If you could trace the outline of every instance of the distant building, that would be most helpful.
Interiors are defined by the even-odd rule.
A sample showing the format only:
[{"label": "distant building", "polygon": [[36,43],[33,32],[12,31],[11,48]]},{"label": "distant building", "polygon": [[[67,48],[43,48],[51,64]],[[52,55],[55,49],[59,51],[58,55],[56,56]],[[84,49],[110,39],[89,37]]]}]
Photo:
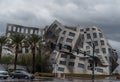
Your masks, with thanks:
[{"label": "distant building", "polygon": [[[94,54],[98,59],[99,61],[99,63],[96,63],[94,70],[95,70],[95,74],[104,74],[108,75],[112,73],[118,65],[117,61],[118,57],[117,52],[109,45],[108,41],[105,36],[103,32],[98,28],[94,26],[90,27],[79,27],[81,26],[71,27],[63,25],[57,21],[55,20],[51,25],[46,27],[46,31],[44,36],[46,43],[51,43],[55,45],[55,47],[53,45],[53,48],[56,48],[53,51],[50,58],[51,62],[52,63],[54,68],[53,67],[53,72],[62,73],[68,73],[85,74],[91,74],[92,72],[90,58],[88,55],[84,55],[84,53],[90,54],[92,57],[93,51],[93,44],[95,45]],[[77,49],[78,49],[82,52],[81,53],[77,53]],[[61,49],[60,47],[61,45]]]},{"label": "distant building", "polygon": [[[16,33],[22,34],[26,36],[31,34],[35,34],[38,35],[43,36],[44,32],[44,29],[40,28],[33,27],[25,26],[14,24],[7,24],[6,32],[6,36],[9,38],[12,34],[18,34]],[[30,53],[30,49],[28,47],[24,47],[19,49],[19,53]],[[11,50],[13,50],[12,47]]]},{"label": "distant building", "polygon": [[7,38],[8,37],[12,34],[20,33],[21,34],[27,35],[32,34],[43,35],[44,33],[44,29],[33,27],[24,26],[20,25],[12,24],[7,24],[6,33]]}]

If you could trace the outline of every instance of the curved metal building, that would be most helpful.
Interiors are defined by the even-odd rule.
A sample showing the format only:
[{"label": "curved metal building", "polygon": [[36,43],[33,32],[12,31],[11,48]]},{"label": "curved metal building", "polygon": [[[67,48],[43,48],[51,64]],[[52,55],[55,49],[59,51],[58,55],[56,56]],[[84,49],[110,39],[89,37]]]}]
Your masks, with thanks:
[{"label": "curved metal building", "polygon": [[[62,73],[68,73],[85,74],[90,74],[92,73],[92,69],[90,59],[90,57],[94,54],[96,58],[95,61],[95,69],[94,67],[95,74],[104,74],[108,75],[112,73],[118,65],[117,61],[118,57],[116,50],[115,50],[109,45],[108,41],[103,32],[103,31],[95,26],[91,26],[87,27],[80,26],[72,27],[63,25],[57,21],[56,20],[49,26],[47,26],[44,38],[45,38],[46,43],[52,43],[54,44],[54,48],[52,53],[50,59],[54,67],[53,72]],[[94,47],[93,49],[93,45],[94,43]],[[77,51],[78,50],[80,51]]]}]

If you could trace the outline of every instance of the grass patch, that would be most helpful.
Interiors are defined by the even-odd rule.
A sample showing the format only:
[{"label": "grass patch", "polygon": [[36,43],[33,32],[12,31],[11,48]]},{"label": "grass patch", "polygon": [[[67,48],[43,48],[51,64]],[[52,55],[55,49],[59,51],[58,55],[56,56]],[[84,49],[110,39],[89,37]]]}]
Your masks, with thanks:
[{"label": "grass patch", "polygon": [[[68,73],[61,73],[61,77],[65,76],[67,78],[74,78],[87,79],[91,79],[92,77],[92,75],[90,74],[74,74],[70,73],[72,74]],[[103,79],[107,77],[119,77],[120,75],[94,75],[95,77],[95,79]],[[39,73],[39,76],[50,77],[55,77],[57,75],[54,73]]]}]

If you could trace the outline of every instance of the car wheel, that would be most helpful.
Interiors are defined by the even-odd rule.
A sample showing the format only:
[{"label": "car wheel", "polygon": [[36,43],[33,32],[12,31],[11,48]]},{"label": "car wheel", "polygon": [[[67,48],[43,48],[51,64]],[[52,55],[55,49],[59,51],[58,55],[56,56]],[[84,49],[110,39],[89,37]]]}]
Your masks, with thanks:
[{"label": "car wheel", "polygon": [[2,78],[5,79],[7,79],[7,77]]},{"label": "car wheel", "polygon": [[12,79],[16,78],[14,77],[16,76],[11,76]]},{"label": "car wheel", "polygon": [[23,78],[27,79],[30,77],[26,76]]}]

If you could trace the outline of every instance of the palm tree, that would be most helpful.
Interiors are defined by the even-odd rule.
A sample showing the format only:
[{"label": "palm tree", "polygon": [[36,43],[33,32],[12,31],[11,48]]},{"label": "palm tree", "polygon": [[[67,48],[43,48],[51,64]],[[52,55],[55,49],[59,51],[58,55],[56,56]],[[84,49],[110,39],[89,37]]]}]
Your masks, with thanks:
[{"label": "palm tree", "polygon": [[31,35],[27,37],[27,41],[30,46],[32,55],[33,56],[32,59],[32,73],[36,72],[35,71],[35,53],[36,55],[35,51],[39,41],[41,41],[42,37],[41,39],[41,36],[33,34],[31,34]]},{"label": "palm tree", "polygon": [[16,66],[18,53],[19,51],[19,47],[21,47],[22,43],[25,38],[26,37],[22,34],[13,34],[15,35],[11,35],[12,45],[14,45],[15,50],[15,54],[14,65],[14,70],[16,70]]},{"label": "palm tree", "polygon": [[0,36],[0,59],[1,61],[2,52],[2,48],[7,42],[7,37],[5,36]]}]

